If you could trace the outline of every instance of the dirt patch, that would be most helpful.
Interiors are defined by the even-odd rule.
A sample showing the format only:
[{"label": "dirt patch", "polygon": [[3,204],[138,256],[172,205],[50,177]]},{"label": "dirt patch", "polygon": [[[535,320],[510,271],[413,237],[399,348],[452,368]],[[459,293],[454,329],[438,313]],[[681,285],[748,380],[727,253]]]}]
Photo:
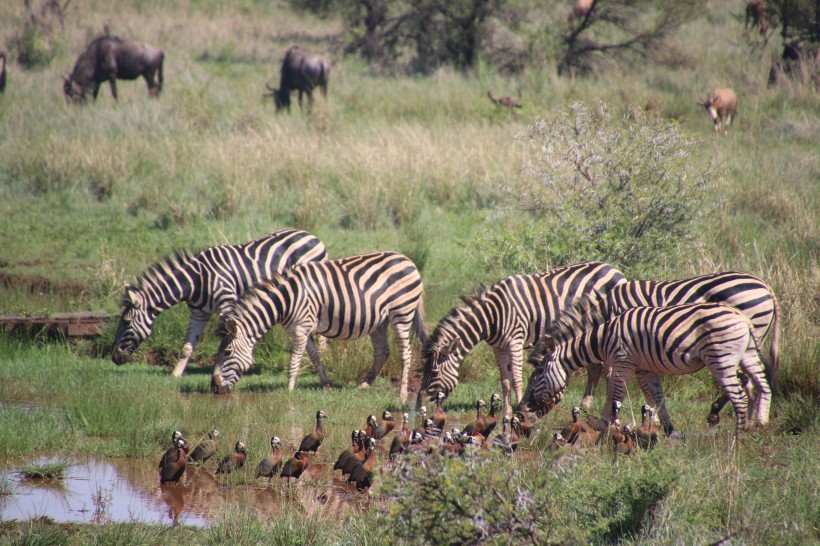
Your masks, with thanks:
[{"label": "dirt patch", "polygon": [[21,289],[27,291],[29,294],[50,293],[58,292],[65,293],[75,296],[80,296],[86,293],[89,289],[84,285],[77,281],[53,281],[44,277],[33,275],[27,275],[0,273],[0,287],[7,289]]}]

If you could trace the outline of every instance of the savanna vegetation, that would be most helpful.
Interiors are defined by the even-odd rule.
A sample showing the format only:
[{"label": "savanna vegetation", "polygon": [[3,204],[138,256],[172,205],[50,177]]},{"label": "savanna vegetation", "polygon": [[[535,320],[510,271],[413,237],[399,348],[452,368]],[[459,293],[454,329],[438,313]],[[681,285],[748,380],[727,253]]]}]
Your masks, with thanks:
[{"label": "savanna vegetation", "polygon": [[[303,544],[542,543],[753,543],[802,544],[820,540],[818,432],[820,388],[820,95],[810,78],[786,77],[767,87],[771,65],[782,56],[783,43],[774,32],[767,41],[743,26],[745,2],[699,1],[654,35],[651,48],[626,48],[614,56],[601,49],[558,73],[569,46],[571,1],[475,3],[491,6],[451,41],[429,32],[406,42],[367,41],[363,15],[343,2],[292,2],[122,1],[0,3],[0,48],[8,50],[7,83],[0,108],[0,313],[39,314],[100,308],[116,315],[123,285],[172,250],[247,240],[285,226],[306,229],[324,241],[332,258],[381,249],[403,252],[419,266],[426,289],[426,319],[430,328],[465,293],[510,274],[544,269],[583,259],[604,259],[634,278],[676,278],[721,270],[747,271],[768,281],[780,299],[782,356],[771,424],[730,449],[731,418],[710,432],[706,423],[707,408],[717,391],[709,372],[665,381],[670,414],[689,440],[617,460],[605,449],[570,458],[550,450],[551,430],[563,426],[582,395],[584,376],[572,380],[562,405],[541,421],[541,432],[512,458],[438,459],[377,476],[367,509],[331,516],[305,509],[282,492],[283,510],[268,520],[241,509],[223,514],[208,528],[154,526],[141,523],[54,525],[46,521],[0,522],[0,541],[37,544],[221,542]],[[295,392],[285,390],[288,337],[276,328],[256,347],[256,366],[227,398],[207,395],[216,340],[211,326],[182,379],[169,377],[188,323],[186,309],[164,312],[132,363],[118,368],[109,360],[114,324],[100,338],[67,341],[37,334],[0,336],[0,454],[4,468],[24,468],[34,454],[74,461],[92,457],[143,457],[153,467],[175,428],[196,437],[216,427],[231,441],[242,438],[254,463],[268,453],[269,436],[294,427],[307,428],[320,407],[333,416],[318,460],[332,462],[368,414],[401,409],[392,380],[401,373],[394,351],[375,387],[363,394],[355,388],[371,361],[369,341],[330,343],[323,358],[335,389],[324,394],[310,366],[304,365]],[[144,81],[118,82],[118,103],[104,84],[98,99],[81,108],[64,102],[62,81],[89,40],[107,26],[110,32],[164,49],[164,87],[158,99],[149,98]],[[312,111],[277,115],[264,83],[276,84],[282,54],[294,43],[332,59],[328,99],[318,97]],[[493,353],[481,345],[460,368],[461,382],[445,406],[456,421],[466,423],[476,400],[500,389]],[[717,137],[699,99],[717,87],[732,87],[739,97],[738,115],[727,137]],[[467,17],[464,2],[405,2],[417,8],[428,6],[435,29]],[[578,39],[619,44],[644,27],[608,27],[600,21]],[[486,92],[521,97],[524,107],[512,113],[489,102]],[[644,400],[634,385],[622,413],[631,422]],[[641,21],[656,29],[665,12],[646,10]],[[465,50],[455,39],[477,41],[469,58],[452,52]],[[244,473],[231,486],[260,487]],[[0,503],[14,496],[14,484],[3,484]]]}]

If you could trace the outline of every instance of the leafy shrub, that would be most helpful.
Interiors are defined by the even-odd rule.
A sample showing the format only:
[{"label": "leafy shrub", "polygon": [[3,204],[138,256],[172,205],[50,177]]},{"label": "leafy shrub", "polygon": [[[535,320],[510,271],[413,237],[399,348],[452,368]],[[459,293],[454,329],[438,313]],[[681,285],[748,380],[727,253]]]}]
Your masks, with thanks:
[{"label": "leafy shrub", "polygon": [[592,107],[580,103],[561,109],[552,120],[535,122],[526,138],[535,150],[526,168],[533,175],[502,189],[511,197],[512,205],[499,211],[500,218],[492,218],[493,228],[485,230],[473,240],[472,251],[488,268],[515,272],[539,270],[545,267],[592,259],[606,260],[636,275],[654,270],[691,252],[713,184],[713,172],[698,159],[698,140],[684,134],[677,123],[654,117],[643,110],[632,109],[620,117],[602,102]]}]

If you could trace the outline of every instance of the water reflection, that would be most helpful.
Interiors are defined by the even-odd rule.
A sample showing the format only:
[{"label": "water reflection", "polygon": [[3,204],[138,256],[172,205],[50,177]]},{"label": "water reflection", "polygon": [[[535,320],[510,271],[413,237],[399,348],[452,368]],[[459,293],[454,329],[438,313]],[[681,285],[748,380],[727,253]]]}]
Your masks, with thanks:
[{"label": "water reflection", "polygon": [[341,481],[328,464],[312,464],[300,480],[287,489],[281,479],[263,480],[234,484],[229,480],[216,480],[208,468],[189,467],[182,482],[177,485],[160,485],[155,462],[147,459],[104,459],[79,463],[71,467],[63,480],[24,480],[16,473],[14,460],[0,461],[0,481],[6,480],[15,484],[14,493],[0,502],[0,520],[26,520],[46,516],[58,522],[124,522],[133,521],[204,526],[238,508],[249,509],[261,515],[275,515],[294,505],[301,512],[310,514],[319,513],[340,519],[349,514],[367,510],[370,500],[369,495],[358,493],[354,487]]}]

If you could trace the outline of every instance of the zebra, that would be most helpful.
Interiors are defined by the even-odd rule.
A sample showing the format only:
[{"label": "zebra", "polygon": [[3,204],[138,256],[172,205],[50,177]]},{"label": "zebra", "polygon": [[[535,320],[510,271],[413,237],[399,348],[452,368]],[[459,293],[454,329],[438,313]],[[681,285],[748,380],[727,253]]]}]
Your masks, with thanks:
[{"label": "zebra", "polygon": [[423,345],[427,336],[423,320],[423,286],[418,270],[409,258],[394,252],[378,252],[329,261],[305,263],[295,267],[273,281],[260,283],[244,294],[224,321],[221,342],[211,387],[215,394],[228,392],[253,362],[252,352],[257,341],[276,324],[281,323],[290,335],[292,344],[288,376],[288,389],[293,390],[305,347],[319,375],[323,387],[329,388],[329,382],[317,350],[309,336],[313,330],[330,339],[357,339],[369,334],[374,348],[373,366],[359,387],[368,388],[378,375],[389,354],[388,325],[393,325],[403,370],[400,392],[402,403],[406,402],[411,360],[410,331],[412,326]]},{"label": "zebra", "polygon": [[634,373],[648,402],[660,410],[660,419],[665,433],[674,438],[676,434],[664,402],[660,374],[682,375],[693,373],[706,366],[733,405],[736,415],[736,434],[745,428],[748,400],[738,378],[738,368],[749,376],[759,392],[757,403],[757,420],[762,426],[768,423],[771,390],[766,378],[767,366],[760,358],[760,343],[751,320],[735,307],[713,303],[686,304],[666,307],[633,307],[612,318],[605,301],[586,297],[552,323],[531,354],[530,360],[536,367],[531,377],[522,407],[524,413],[534,412],[539,418],[550,411],[562,398],[569,377],[573,372],[598,361],[611,368],[607,385],[607,405],[624,400],[628,381]]},{"label": "zebra", "polygon": [[[630,281],[612,288],[607,294],[607,308],[612,315],[619,314],[629,308],[641,306],[662,307],[685,304],[702,303],[719,303],[735,307],[752,322],[757,339],[763,341],[768,333],[772,333],[770,352],[771,375],[766,378],[773,391],[776,387],[774,376],[779,366],[778,302],[772,288],[762,280],[752,275],[736,272],[722,272],[673,281]],[[581,405],[587,409],[591,406],[594,394],[603,369],[602,363],[591,363],[587,368],[587,384]],[[730,400],[725,394],[713,403],[709,420],[713,424],[717,423],[721,409]],[[605,404],[602,418],[609,420],[611,404]],[[741,373],[742,382],[746,379]]]},{"label": "zebra", "polygon": [[[584,262],[529,275],[514,275],[501,280],[475,297],[461,297],[466,306],[455,307],[442,319],[423,348],[424,372],[421,392],[426,392],[431,401],[440,390],[447,395],[457,386],[459,364],[478,342],[485,341],[492,347],[501,377],[505,416],[512,416],[511,399],[513,389],[519,404],[523,394],[522,370],[524,349],[538,340],[547,326],[556,318],[562,309],[584,294],[593,290],[604,292],[627,281],[622,272],[610,265],[600,262]],[[419,395],[417,405],[422,402]]]},{"label": "zebra", "polygon": [[184,346],[172,374],[177,377],[182,375],[198,341],[213,314],[218,312],[221,317],[229,312],[240,295],[257,282],[300,263],[326,259],[326,248],[316,237],[304,231],[293,229],[283,229],[245,243],[211,247],[194,254],[178,251],[154,264],[132,284],[127,284],[122,299],[123,311],[116,330],[112,360],[118,365],[127,362],[131,355],[152,332],[154,322],[160,313],[181,302],[186,302],[191,313]]}]

